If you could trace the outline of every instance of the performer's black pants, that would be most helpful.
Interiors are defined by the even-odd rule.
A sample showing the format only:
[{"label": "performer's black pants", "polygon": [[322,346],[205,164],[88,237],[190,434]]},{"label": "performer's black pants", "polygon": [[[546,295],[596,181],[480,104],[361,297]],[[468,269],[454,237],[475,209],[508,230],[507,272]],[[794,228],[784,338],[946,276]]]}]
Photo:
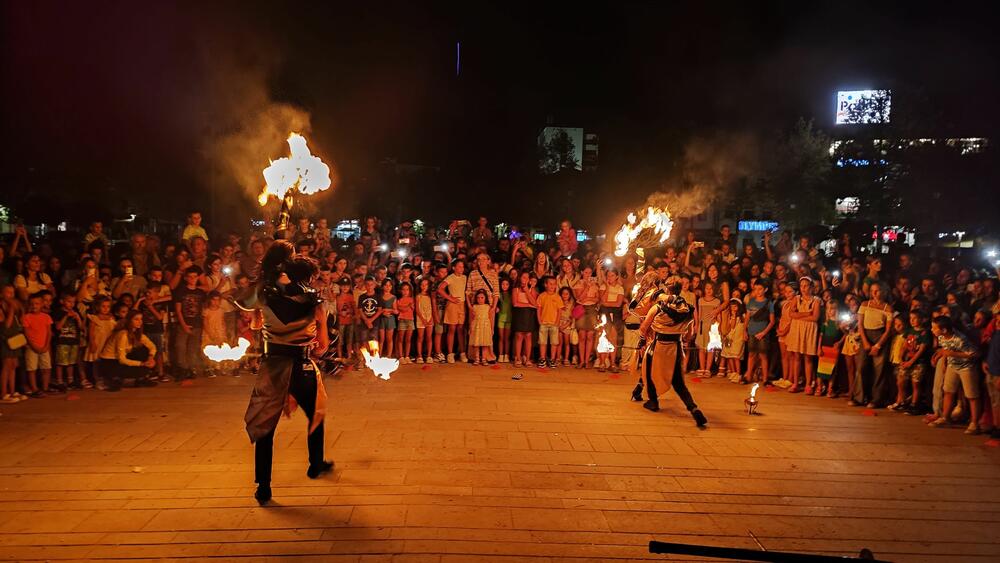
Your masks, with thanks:
[{"label": "performer's black pants", "polygon": [[[678,348],[675,358],[675,363],[671,383],[672,388],[688,410],[692,411],[698,408],[690,392],[687,387],[683,377],[683,370],[684,356],[679,342],[656,342],[653,346],[677,346]],[[658,394],[651,376],[652,364],[653,364],[651,352],[644,360],[643,371],[647,394],[651,401],[658,403]]]},{"label": "performer's black pants", "polygon": [[[307,430],[314,412],[317,394],[317,382],[315,372],[302,370],[301,362],[297,362],[293,368],[290,380],[289,392],[296,401],[306,416]],[[272,470],[273,444],[275,431],[273,430],[268,434],[258,439],[255,446],[255,483],[270,483]],[[317,465],[323,461],[324,445],[324,423],[320,422],[317,428],[309,435],[307,440],[309,460],[310,465]]]}]

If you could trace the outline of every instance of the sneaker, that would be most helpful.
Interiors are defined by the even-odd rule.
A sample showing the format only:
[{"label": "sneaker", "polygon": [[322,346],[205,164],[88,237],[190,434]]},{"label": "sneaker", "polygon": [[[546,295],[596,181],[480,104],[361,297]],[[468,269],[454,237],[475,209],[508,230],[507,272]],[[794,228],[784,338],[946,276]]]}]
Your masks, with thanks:
[{"label": "sneaker", "polygon": [[439,353],[434,356],[435,361],[439,363],[446,363],[446,358],[443,353]]},{"label": "sneaker", "polygon": [[333,471],[334,467],[334,462],[324,460],[324,461],[314,465],[310,465],[307,471],[307,477],[311,479],[315,479],[324,474]]},{"label": "sneaker", "polygon": [[461,353],[459,358],[462,363],[468,363],[469,361],[469,359],[465,353]]},{"label": "sneaker", "polygon": [[404,364],[409,364],[411,363],[411,359],[408,357],[405,357],[401,358],[401,363]]},{"label": "sneaker", "polygon": [[452,364],[456,363],[455,362],[455,358],[454,354],[451,354],[451,353],[447,355],[447,363]]},{"label": "sneaker", "polygon": [[257,489],[254,496],[260,505],[265,505],[271,500],[272,496],[272,492],[269,483],[263,483],[258,485]]},{"label": "sneaker", "polygon": [[415,363],[418,364],[423,364],[424,362],[423,358],[418,356],[415,360]]},{"label": "sneaker", "polygon": [[964,432],[964,434],[969,435],[978,435],[981,431],[978,425],[974,421],[968,425],[968,426]]},{"label": "sneaker", "polygon": [[207,377],[210,378],[215,378],[217,377],[217,373],[215,371],[211,371],[210,373],[209,371]]},{"label": "sneaker", "polygon": [[5,394],[0,399],[0,403],[7,404],[14,404],[20,402],[18,399],[9,394]]},{"label": "sneaker", "polygon": [[950,425],[950,421],[944,417],[939,417],[927,423],[928,427],[944,427]]},{"label": "sneaker", "polygon": [[696,408],[695,410],[691,411],[691,413],[698,427],[704,427],[708,423],[707,417],[703,414],[701,410]]},{"label": "sneaker", "polygon": [[94,387],[92,383],[88,380],[83,380],[80,386],[84,389],[91,389]]}]

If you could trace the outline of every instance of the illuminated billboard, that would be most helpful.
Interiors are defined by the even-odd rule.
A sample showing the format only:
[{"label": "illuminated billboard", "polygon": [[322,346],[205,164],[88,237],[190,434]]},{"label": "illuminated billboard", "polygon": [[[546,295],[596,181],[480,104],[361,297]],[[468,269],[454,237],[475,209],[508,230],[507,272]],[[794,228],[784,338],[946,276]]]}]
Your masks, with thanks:
[{"label": "illuminated billboard", "polygon": [[556,127],[544,127],[538,138],[539,160],[539,170],[546,174],[556,173],[562,170],[582,170],[584,157],[584,133],[582,128]]},{"label": "illuminated billboard", "polygon": [[891,104],[891,90],[853,90],[851,91],[839,91],[837,95],[836,124],[856,124],[889,123]]}]

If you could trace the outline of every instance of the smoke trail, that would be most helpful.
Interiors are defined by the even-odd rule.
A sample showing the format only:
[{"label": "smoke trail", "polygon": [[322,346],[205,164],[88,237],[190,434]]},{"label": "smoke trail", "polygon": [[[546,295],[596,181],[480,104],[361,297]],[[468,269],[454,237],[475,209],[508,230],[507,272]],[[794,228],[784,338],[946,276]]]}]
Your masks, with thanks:
[{"label": "smoke trail", "polygon": [[739,180],[752,178],[759,168],[759,143],[753,135],[746,133],[720,133],[709,137],[696,138],[685,146],[681,169],[676,178],[664,183],[661,189],[650,195],[643,206],[666,207],[674,217],[688,217],[702,213],[715,203],[723,199]]},{"label": "smoke trail", "polygon": [[311,133],[310,114],[302,108],[274,100],[268,82],[282,62],[281,51],[276,44],[260,34],[261,27],[229,23],[233,25],[222,31],[205,27],[200,35],[201,61],[207,93],[202,110],[207,130],[202,152],[226,185],[237,184],[247,201],[255,201],[264,184],[262,171],[271,159],[288,155],[286,140],[290,132]]}]

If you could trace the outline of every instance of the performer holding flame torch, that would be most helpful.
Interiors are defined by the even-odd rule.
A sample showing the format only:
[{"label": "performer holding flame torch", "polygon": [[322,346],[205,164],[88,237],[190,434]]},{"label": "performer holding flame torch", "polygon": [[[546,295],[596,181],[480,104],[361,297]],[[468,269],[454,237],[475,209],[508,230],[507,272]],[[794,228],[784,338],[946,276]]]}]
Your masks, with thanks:
[{"label": "performer holding flame torch", "polygon": [[641,337],[647,344],[640,343],[639,348],[641,355],[641,371],[640,382],[633,394],[633,398],[641,399],[644,386],[648,400],[642,406],[654,412],[659,410],[659,396],[673,388],[700,428],[707,424],[707,419],[695,403],[685,383],[683,376],[684,356],[681,339],[689,329],[693,316],[692,308],[679,294],[682,285],[678,279],[671,278],[657,291],[650,296],[650,305],[639,330]]},{"label": "performer holding flame torch", "polygon": [[324,424],[326,394],[321,375],[311,357],[314,350],[320,354],[328,348],[329,338],[326,328],[326,313],[316,292],[309,288],[309,282],[318,272],[316,264],[308,258],[296,256],[291,242],[280,240],[274,243],[262,260],[260,283],[250,303],[242,303],[242,307],[256,309],[258,322],[262,323],[264,343],[263,358],[245,416],[246,428],[251,441],[255,446],[256,499],[263,505],[271,499],[270,487],[274,436],[278,421],[283,412],[288,415],[299,405],[309,419],[308,438],[309,465],[306,476],[313,479],[333,469],[333,463],[323,459],[324,439]]}]

